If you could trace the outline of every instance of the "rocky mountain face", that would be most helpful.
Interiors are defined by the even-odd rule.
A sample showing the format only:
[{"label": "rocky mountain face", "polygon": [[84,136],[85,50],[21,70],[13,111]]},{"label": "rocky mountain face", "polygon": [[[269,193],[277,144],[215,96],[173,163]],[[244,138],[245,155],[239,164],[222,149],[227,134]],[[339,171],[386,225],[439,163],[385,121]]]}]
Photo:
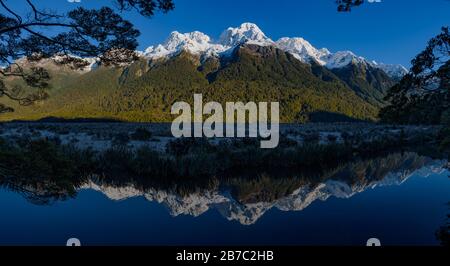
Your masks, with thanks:
[{"label": "rocky mountain face", "polygon": [[383,99],[389,89],[397,83],[393,79],[389,77],[387,73],[380,69],[364,63],[351,63],[343,67],[330,69],[332,72],[342,80],[351,88],[356,92],[356,94],[368,102],[376,106],[383,106],[385,103]]}]

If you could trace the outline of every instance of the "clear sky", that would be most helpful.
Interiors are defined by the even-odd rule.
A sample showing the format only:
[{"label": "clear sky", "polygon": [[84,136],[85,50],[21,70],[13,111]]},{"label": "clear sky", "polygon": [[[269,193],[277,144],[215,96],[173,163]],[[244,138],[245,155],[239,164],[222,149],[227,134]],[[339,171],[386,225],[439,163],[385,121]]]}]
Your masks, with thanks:
[{"label": "clear sky", "polygon": [[[368,59],[386,63],[400,63],[408,67],[412,58],[425,47],[427,41],[438,33],[443,25],[450,26],[450,0],[384,0],[380,3],[370,3],[366,0],[364,5],[353,9],[351,13],[340,13],[336,11],[335,0],[179,0],[174,0],[176,9],[168,14],[159,14],[151,19],[142,18],[135,12],[126,13],[125,17],[134,23],[142,33],[139,42],[141,51],[149,46],[163,42],[171,31],[189,32],[196,30],[204,32],[216,40],[223,30],[231,26],[235,27],[244,22],[254,22],[265,32],[267,36],[275,40],[281,37],[303,37],[318,48],[326,47],[332,52],[340,50],[349,50]],[[112,0],[83,0],[79,3],[70,3],[66,0],[34,0],[34,2],[55,9],[67,10],[77,6],[98,7],[104,4],[110,4]],[[11,5],[18,7],[23,4],[25,0],[7,0]]]}]

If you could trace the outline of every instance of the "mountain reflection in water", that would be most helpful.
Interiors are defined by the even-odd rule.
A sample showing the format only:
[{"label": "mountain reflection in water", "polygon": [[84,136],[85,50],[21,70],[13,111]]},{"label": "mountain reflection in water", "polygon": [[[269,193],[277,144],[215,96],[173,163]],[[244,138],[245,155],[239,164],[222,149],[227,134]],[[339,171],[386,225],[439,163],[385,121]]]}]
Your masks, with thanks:
[{"label": "mountain reflection in water", "polygon": [[110,200],[119,201],[137,197],[145,197],[147,201],[157,202],[167,207],[172,216],[187,215],[198,217],[213,208],[229,221],[236,221],[244,225],[251,225],[255,223],[269,210],[273,208],[283,211],[301,211],[317,200],[324,201],[331,197],[344,198],[349,198],[356,194],[375,187],[397,185],[401,184],[411,176],[415,174],[422,176],[426,176],[432,173],[441,173],[445,171],[446,161],[433,159],[409,152],[391,154],[376,158],[346,163],[336,168],[323,171],[306,171],[302,173],[285,173],[276,175],[265,173],[254,173],[197,181],[174,182],[154,180],[150,177],[144,179],[140,178],[114,178],[93,176],[76,180],[58,180],[58,178],[34,179],[0,178],[0,186],[21,194],[31,203],[46,205],[76,197],[78,192],[85,190],[94,190],[102,193],[107,196]]}]

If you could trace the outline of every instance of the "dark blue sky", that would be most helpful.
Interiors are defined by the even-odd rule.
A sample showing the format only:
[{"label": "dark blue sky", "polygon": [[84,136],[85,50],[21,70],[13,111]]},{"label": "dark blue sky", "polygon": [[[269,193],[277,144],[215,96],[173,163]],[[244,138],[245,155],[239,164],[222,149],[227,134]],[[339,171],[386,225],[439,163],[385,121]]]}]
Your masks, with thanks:
[{"label": "dark blue sky", "polygon": [[[355,9],[350,13],[337,13],[334,0],[220,0],[174,0],[177,8],[170,13],[165,15],[160,14],[151,19],[145,19],[132,12],[124,15],[130,20],[141,30],[142,34],[139,40],[141,50],[151,45],[163,42],[171,31],[187,32],[196,30],[204,32],[214,38],[218,38],[221,32],[229,26],[237,26],[244,22],[255,22],[271,38],[275,40],[281,37],[302,37],[309,41],[317,48],[327,47],[330,51],[350,50],[369,59],[387,63],[400,63],[409,67],[410,60],[425,47],[427,41],[438,33],[443,25],[450,25],[450,0],[384,0],[380,3],[370,3],[366,0],[364,5]],[[97,7],[103,4],[110,4],[111,0],[81,0],[81,3],[70,3],[66,0],[34,0],[48,7],[64,10],[81,5],[87,7]],[[7,0],[12,5],[17,7],[22,0]]]}]

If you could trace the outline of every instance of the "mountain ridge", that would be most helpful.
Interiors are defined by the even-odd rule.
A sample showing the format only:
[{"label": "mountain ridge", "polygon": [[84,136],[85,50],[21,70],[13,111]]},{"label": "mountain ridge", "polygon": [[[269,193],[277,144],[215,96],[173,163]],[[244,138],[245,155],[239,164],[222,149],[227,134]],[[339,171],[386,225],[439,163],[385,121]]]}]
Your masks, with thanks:
[{"label": "mountain ridge", "polygon": [[[290,53],[299,60],[305,63],[315,62],[330,69],[341,68],[353,63],[366,65],[383,70],[392,78],[399,79],[409,72],[402,64],[386,64],[375,61],[370,61],[363,57],[357,55],[350,51],[338,51],[334,53],[330,52],[327,48],[318,49],[302,37],[283,37],[275,41],[266,36],[264,32],[255,24],[247,22],[235,28],[230,27],[223,32],[216,42],[208,35],[199,31],[184,33],[176,31],[171,32],[168,38],[163,43],[147,47],[144,51],[135,51],[139,56],[148,60],[166,59],[177,55],[183,51],[199,56],[204,60],[210,57],[220,57],[230,55],[235,48],[240,45],[245,43],[263,46],[273,46],[279,49]],[[88,63],[85,69],[90,70],[98,68],[99,58],[84,58]],[[59,61],[62,56],[56,55],[53,60]]]},{"label": "mountain ridge", "polygon": [[306,40],[300,37],[282,37],[278,41],[274,41],[265,35],[263,31],[255,24],[246,22],[236,28],[230,27],[221,34],[219,40],[215,42],[207,35],[198,31],[182,34],[176,31],[172,32],[164,44],[149,47],[143,52],[138,53],[149,60],[167,57],[174,56],[184,50],[205,58],[213,56],[219,57],[228,55],[237,46],[244,43],[255,44],[263,46],[271,45],[292,54],[299,60],[308,64],[312,59],[321,65],[331,69],[344,67],[351,63],[357,63],[369,65],[375,68],[383,69],[390,77],[398,79],[408,72],[406,68],[399,64],[395,65],[379,63],[374,61],[370,61],[349,51],[339,51],[333,54],[326,48],[317,49]]}]

